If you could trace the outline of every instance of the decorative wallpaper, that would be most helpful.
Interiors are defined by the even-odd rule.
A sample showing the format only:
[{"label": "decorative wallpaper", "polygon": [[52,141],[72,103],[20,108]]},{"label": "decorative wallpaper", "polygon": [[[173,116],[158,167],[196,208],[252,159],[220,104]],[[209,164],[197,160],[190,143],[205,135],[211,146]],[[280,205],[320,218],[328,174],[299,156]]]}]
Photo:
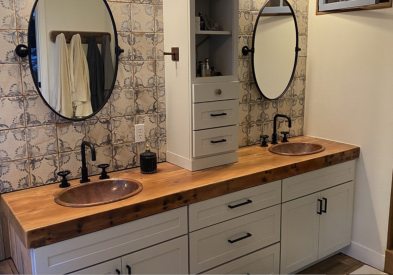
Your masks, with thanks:
[{"label": "decorative wallpaper", "polygon": [[[145,143],[135,144],[134,124],[145,124],[146,141],[158,155],[160,163],[166,160],[166,120],[163,42],[163,13],[162,0],[124,0],[109,2],[117,25],[120,45],[126,51],[120,58],[119,71],[114,91],[110,100],[98,115],[84,122],[72,122],[66,121],[55,115],[44,103],[37,93],[32,80],[27,59],[21,59],[14,54],[15,45],[26,42],[28,21],[34,0],[0,0],[0,193],[58,182],[57,172],[64,170],[71,170],[70,179],[79,178],[81,174],[81,163],[80,146],[82,139],[95,143],[97,154],[97,161],[93,163],[87,153],[89,174],[99,174],[98,164],[110,163],[110,172],[139,166],[138,154],[144,151]],[[239,51],[239,76],[241,83],[240,99],[239,128],[240,133],[239,146],[253,145],[258,142],[261,133],[272,135],[273,114],[280,113],[291,115],[293,122],[292,135],[302,135],[305,85],[307,30],[307,0],[295,0],[294,7],[296,11],[300,28],[301,44],[302,51],[295,79],[285,97],[277,101],[268,101],[261,98],[252,81],[251,62],[250,57],[243,57]],[[259,0],[240,0],[240,22],[239,49],[246,44],[250,45],[254,22],[259,9],[263,5]],[[280,132],[286,128],[285,123],[280,123]]]}]

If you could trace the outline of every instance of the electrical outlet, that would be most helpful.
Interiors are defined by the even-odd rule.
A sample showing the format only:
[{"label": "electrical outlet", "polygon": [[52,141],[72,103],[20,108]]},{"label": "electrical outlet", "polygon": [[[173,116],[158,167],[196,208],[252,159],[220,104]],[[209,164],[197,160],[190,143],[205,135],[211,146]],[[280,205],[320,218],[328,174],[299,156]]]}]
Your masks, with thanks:
[{"label": "electrical outlet", "polygon": [[135,126],[135,141],[136,143],[145,142],[145,125],[143,124],[138,124],[136,125]]}]

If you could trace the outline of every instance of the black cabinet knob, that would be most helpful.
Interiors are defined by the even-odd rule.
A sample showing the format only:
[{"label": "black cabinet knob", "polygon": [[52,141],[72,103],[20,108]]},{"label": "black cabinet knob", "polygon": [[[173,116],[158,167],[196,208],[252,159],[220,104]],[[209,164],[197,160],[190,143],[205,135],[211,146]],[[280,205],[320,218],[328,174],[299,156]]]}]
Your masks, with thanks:
[{"label": "black cabinet knob", "polygon": [[111,165],[107,164],[101,164],[97,166],[99,167],[98,168],[102,169],[101,174],[102,175],[98,178],[101,179],[108,179],[110,178],[108,174],[107,173],[106,169]]},{"label": "black cabinet knob", "polygon": [[260,137],[262,140],[261,147],[268,147],[267,139],[270,137],[267,135],[261,135]]},{"label": "black cabinet knob", "polygon": [[280,133],[284,135],[282,139],[282,143],[290,142],[288,140],[288,135],[291,133],[287,131],[284,131]]},{"label": "black cabinet knob", "polygon": [[61,171],[57,173],[57,175],[62,177],[61,184],[58,186],[61,188],[66,188],[70,186],[70,185],[66,177],[71,173],[69,170],[64,170],[66,171]]}]

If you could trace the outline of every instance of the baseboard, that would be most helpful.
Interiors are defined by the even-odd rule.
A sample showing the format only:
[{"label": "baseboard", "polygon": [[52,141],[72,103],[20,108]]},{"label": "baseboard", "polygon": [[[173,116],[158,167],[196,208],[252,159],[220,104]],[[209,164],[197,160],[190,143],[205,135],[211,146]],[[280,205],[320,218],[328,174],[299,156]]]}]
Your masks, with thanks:
[{"label": "baseboard", "polygon": [[341,252],[366,264],[380,270],[384,270],[385,259],[385,255],[379,253],[359,244],[351,241],[351,245],[341,250]]}]

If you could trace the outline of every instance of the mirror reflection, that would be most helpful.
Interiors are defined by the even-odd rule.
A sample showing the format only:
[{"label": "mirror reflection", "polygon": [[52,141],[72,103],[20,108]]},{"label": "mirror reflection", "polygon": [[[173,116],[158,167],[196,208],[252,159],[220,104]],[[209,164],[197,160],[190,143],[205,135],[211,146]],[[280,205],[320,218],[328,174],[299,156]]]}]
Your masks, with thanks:
[{"label": "mirror reflection", "polygon": [[117,46],[116,29],[106,2],[102,0],[38,0],[32,13],[29,28],[29,35],[30,59],[33,78],[44,100],[54,111],[63,117],[70,119],[80,119],[88,117],[100,111],[110,96],[112,90],[117,69],[117,56],[115,50]]},{"label": "mirror reflection", "polygon": [[298,42],[297,37],[297,28],[295,16],[289,4],[286,0],[270,0],[260,12],[256,24],[254,32],[253,47],[254,51],[253,56],[253,60],[254,78],[261,93],[268,99],[276,99],[283,95],[289,87],[296,67]]}]

